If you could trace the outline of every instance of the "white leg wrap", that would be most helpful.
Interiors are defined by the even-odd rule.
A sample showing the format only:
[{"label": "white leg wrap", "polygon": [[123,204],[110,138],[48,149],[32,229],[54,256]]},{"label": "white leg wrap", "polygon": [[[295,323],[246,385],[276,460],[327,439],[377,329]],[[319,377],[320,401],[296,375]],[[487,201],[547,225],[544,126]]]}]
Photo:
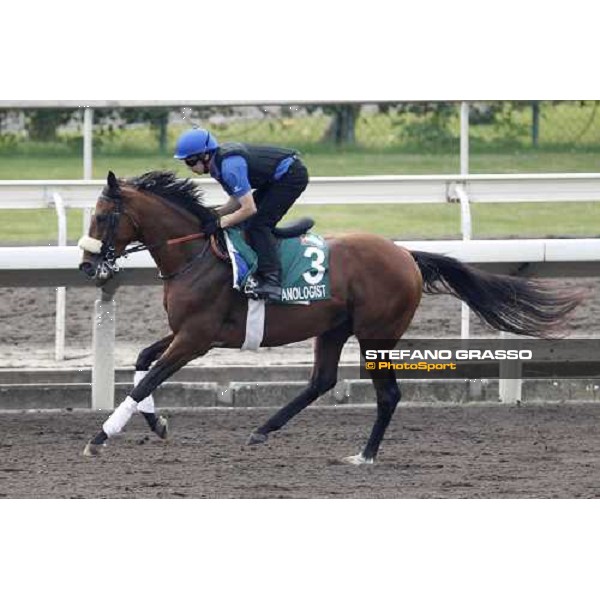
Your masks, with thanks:
[{"label": "white leg wrap", "polygon": [[[151,394],[138,403],[138,411],[148,413],[154,413],[155,409],[154,400],[152,394]],[[134,375],[134,382],[133,380],[134,388],[144,378],[148,371],[136,371]]]},{"label": "white leg wrap", "polygon": [[119,405],[105,422],[102,427],[107,436],[111,437],[122,431],[122,430],[137,410],[137,404],[134,399],[127,395],[127,398]]},{"label": "white leg wrap", "polygon": [[155,413],[155,409],[154,400],[152,394],[143,400],[139,402],[137,407],[139,412],[150,413]]}]

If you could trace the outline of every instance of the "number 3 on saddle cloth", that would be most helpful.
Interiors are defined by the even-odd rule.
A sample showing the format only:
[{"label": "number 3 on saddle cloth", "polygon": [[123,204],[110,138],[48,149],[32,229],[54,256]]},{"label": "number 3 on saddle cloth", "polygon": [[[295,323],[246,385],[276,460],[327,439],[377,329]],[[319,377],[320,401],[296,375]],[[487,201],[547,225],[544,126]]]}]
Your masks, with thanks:
[{"label": "number 3 on saddle cloth", "polygon": [[[329,249],[323,237],[310,233],[305,233],[300,236],[282,239],[278,237],[278,254],[282,270],[282,297],[278,304],[305,304],[330,298],[329,265]],[[241,229],[235,227],[224,230],[224,236],[233,269],[233,287],[251,296],[253,276],[257,268],[257,255],[245,240]]]}]

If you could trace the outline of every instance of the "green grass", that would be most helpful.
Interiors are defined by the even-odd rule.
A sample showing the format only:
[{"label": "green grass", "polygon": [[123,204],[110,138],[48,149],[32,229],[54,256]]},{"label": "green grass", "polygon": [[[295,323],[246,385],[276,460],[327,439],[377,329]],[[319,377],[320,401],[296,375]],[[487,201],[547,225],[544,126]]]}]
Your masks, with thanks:
[{"label": "green grass", "polygon": [[[419,154],[380,152],[372,152],[361,154],[350,152],[339,152],[325,155],[305,154],[305,160],[310,172],[313,176],[389,175],[434,174],[455,174],[460,172],[459,154]],[[504,173],[543,173],[547,172],[574,173],[600,172],[600,153],[584,153],[517,152],[505,154],[485,153],[471,153],[469,169],[471,174]]]},{"label": "green grass", "polygon": [[518,237],[522,238],[547,237],[600,237],[600,202],[578,202],[576,203],[528,203],[498,204],[478,204],[472,205],[473,229],[475,237],[484,238],[505,238]]},{"label": "green grass", "polygon": [[[56,245],[58,235],[56,214],[54,209],[30,210],[18,210],[9,209],[0,211],[0,245]],[[82,234],[82,226],[83,216],[81,210],[67,210],[67,223],[68,239],[70,243],[75,242]]]},{"label": "green grass", "polygon": [[[460,238],[460,216],[458,205],[400,205],[298,207],[292,210],[291,217],[309,213],[317,219],[317,230],[324,234],[357,231],[371,232],[399,239]],[[485,238],[568,236],[573,237],[597,236],[600,219],[600,203],[542,203],[520,204],[472,205],[474,237]],[[387,152],[340,152],[331,154],[309,153],[304,156],[313,176],[343,175],[457,173],[457,157],[452,155],[415,155]],[[526,153],[510,155],[481,154],[471,157],[471,172],[532,172],[541,171],[590,172],[598,170],[599,157],[592,153]],[[57,236],[55,212],[51,209],[34,211],[2,210],[0,224],[0,244],[54,244]],[[0,158],[0,179],[80,179],[82,168],[81,159],[77,156],[4,156]],[[173,169],[182,177],[190,173],[176,161],[163,155],[125,155],[96,156],[93,178],[103,179],[110,168],[120,176],[132,176],[151,169]],[[68,215],[68,237],[72,244],[81,234],[81,211],[69,210]]]},{"label": "green grass", "polygon": [[334,234],[356,232],[370,232],[397,239],[420,238],[449,238],[457,236],[460,229],[460,212],[456,205],[376,205],[328,206],[294,207],[285,220],[301,216],[312,216],[316,222],[315,231],[324,234]]},{"label": "green grass", "polygon": [[[351,232],[370,232],[396,239],[460,239],[460,210],[458,205],[428,205],[399,204],[395,205],[371,205],[294,207],[285,220],[310,214],[316,221],[316,231],[321,234],[337,234]],[[472,204],[474,238],[597,237],[600,233],[600,203],[594,202],[574,203],[535,203],[495,204]],[[56,217],[53,209],[41,210],[5,210],[1,212],[0,229],[0,245],[55,244],[57,238]],[[68,235],[70,243],[74,243],[82,234],[82,215],[80,210],[68,210]]]},{"label": "green grass", "polygon": [[[404,174],[456,174],[459,170],[458,145],[449,152],[410,151],[391,147],[379,149],[373,146],[339,150],[318,142],[327,123],[322,117],[313,116],[311,120],[283,119],[276,127],[266,122],[234,123],[218,133],[228,139],[245,139],[249,136],[252,141],[287,144],[280,136],[287,131],[292,145],[294,139],[302,140],[303,156],[312,176],[346,176]],[[348,231],[366,231],[396,238],[460,238],[460,218],[458,205],[373,205],[345,207],[331,206],[293,209],[292,215],[311,213],[317,220],[317,230],[322,233],[338,233]],[[600,222],[600,202],[566,204],[544,203],[501,205],[473,205],[474,236],[488,238],[566,236],[582,237],[598,235],[596,224]],[[480,142],[491,129],[476,125],[471,129],[476,139],[471,148],[470,173],[596,172],[600,171],[600,150],[559,151],[522,149],[522,143],[504,151],[490,149]],[[16,142],[16,146],[0,148],[0,179],[80,179],[83,175],[81,140],[73,138],[53,143]],[[93,178],[102,180],[111,169],[120,177],[134,176],[150,170],[172,170],[185,178],[191,174],[180,162],[158,152],[155,137],[147,127],[118,132],[110,139],[97,139],[94,157]],[[53,209],[35,211],[0,211],[0,244],[54,244],[56,239],[56,219]],[[394,130],[383,115],[377,115],[368,122],[366,118],[358,123],[359,142],[367,146],[365,128],[381,121],[381,136],[374,139],[378,143],[387,136],[394,139]],[[68,211],[68,239],[72,242],[81,236],[81,211]],[[557,140],[560,133],[549,119],[542,126],[543,136]],[[575,105],[560,105],[555,110],[574,114]],[[169,130],[169,147],[173,146],[178,131]],[[593,120],[594,129],[585,132],[597,131],[597,123]]]},{"label": "green grass", "polygon": [[[81,179],[83,175],[83,161],[81,156],[70,155],[62,156],[38,156],[34,155],[26,156],[0,156],[0,179],[6,180],[23,179]],[[112,170],[120,177],[134,176],[150,170],[161,169],[175,170],[180,176],[187,176],[186,169],[181,167],[178,162],[167,157],[126,155],[121,157],[113,156],[109,157],[103,156],[95,157],[94,162],[92,179],[104,179],[108,171]]]},{"label": "green grass", "polygon": [[[316,230],[321,233],[370,232],[396,239],[460,239],[460,209],[458,205],[427,205],[400,204],[396,205],[385,205],[294,207],[289,216],[311,215],[317,221]],[[600,202],[582,202],[578,203],[546,203],[482,204],[472,204],[473,238],[494,238],[598,237],[600,233]]]},{"label": "green grass", "polygon": [[[312,176],[340,176],[390,174],[454,174],[460,171],[458,154],[415,154],[388,151],[374,152],[340,151],[328,153],[307,152],[303,156]],[[598,172],[600,168],[600,153],[586,152],[577,153],[561,152],[517,152],[504,154],[473,153],[470,160],[470,173],[591,172]],[[80,179],[83,175],[83,164],[81,155],[56,155],[46,156],[33,154],[25,155],[0,155],[0,179],[8,180],[21,179]],[[172,170],[181,176],[189,176],[190,172],[179,162],[170,157],[156,154],[122,154],[118,155],[98,155],[94,156],[93,178],[103,179],[110,170],[123,177],[134,176],[150,170],[160,169]]]}]

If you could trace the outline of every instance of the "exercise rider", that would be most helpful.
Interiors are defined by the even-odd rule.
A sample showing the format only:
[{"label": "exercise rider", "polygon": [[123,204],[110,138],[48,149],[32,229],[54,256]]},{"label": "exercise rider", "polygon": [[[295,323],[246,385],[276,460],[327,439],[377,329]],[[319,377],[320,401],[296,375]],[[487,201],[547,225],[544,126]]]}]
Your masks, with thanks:
[{"label": "exercise rider", "polygon": [[281,296],[281,269],[276,250],[276,242],[272,230],[308,185],[308,172],[295,150],[276,147],[230,142],[219,145],[216,138],[206,129],[191,129],[180,136],[177,142],[174,157],[183,161],[196,175],[209,174],[218,181],[229,196],[229,201],[219,208],[219,227],[225,228],[240,224],[248,232],[248,240],[258,256],[257,280],[258,285],[253,291],[259,298],[279,300]]}]

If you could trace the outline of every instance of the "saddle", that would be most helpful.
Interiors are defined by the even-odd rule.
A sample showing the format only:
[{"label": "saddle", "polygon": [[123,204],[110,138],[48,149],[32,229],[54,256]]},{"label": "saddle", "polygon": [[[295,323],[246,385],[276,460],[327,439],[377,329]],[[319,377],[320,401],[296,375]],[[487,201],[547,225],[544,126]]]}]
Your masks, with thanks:
[{"label": "saddle", "polygon": [[[292,221],[286,225],[273,228],[273,235],[280,240],[295,238],[304,234],[314,227],[315,223],[314,219],[307,217],[303,217]],[[230,256],[229,256],[223,230],[219,230],[217,237],[218,256],[227,262],[230,262]],[[247,242],[247,235],[243,231],[243,237]]]},{"label": "saddle", "polygon": [[[329,279],[329,248],[323,238],[308,231],[315,223],[312,218],[301,218],[284,227],[274,228],[273,233],[278,238],[277,249],[282,271],[282,297],[280,303],[307,304],[319,300],[324,300],[330,298]],[[245,231],[235,226],[222,232],[226,249],[225,254],[232,266],[232,287],[243,292],[249,297],[253,297],[253,289],[257,285],[253,275],[257,269],[258,257],[246,240]]]},{"label": "saddle", "polygon": [[272,230],[275,237],[285,239],[297,237],[308,232],[315,224],[314,220],[309,217],[305,217],[295,220],[284,226],[276,227]]}]

